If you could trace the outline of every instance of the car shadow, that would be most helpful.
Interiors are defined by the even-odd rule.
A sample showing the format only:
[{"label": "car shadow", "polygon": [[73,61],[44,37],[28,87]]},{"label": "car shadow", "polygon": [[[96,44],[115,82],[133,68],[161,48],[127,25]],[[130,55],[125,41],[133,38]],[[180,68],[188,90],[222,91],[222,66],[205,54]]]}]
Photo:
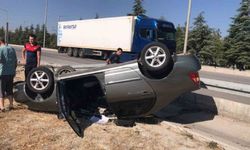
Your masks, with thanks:
[{"label": "car shadow", "polygon": [[215,119],[214,118],[218,113],[217,107],[213,97],[193,92],[189,92],[184,94],[178,98],[170,104],[155,114],[155,116],[162,120],[163,121],[169,121],[177,123],[186,124],[187,124],[206,121],[211,120]]}]

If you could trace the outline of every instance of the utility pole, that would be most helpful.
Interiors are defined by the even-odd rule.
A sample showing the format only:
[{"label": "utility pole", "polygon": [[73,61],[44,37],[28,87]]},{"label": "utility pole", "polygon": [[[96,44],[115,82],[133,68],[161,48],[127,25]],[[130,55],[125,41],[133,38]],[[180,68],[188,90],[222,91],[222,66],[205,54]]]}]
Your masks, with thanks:
[{"label": "utility pole", "polygon": [[5,34],[5,41],[7,45],[8,43],[8,25],[9,27],[8,20],[8,11],[4,9],[0,8],[0,10],[6,13],[6,21]]},{"label": "utility pole", "polygon": [[192,4],[192,0],[189,0],[188,9],[187,17],[186,24],[186,29],[185,36],[184,47],[183,54],[186,54],[187,52],[187,47],[188,37],[189,29],[190,17]]},{"label": "utility pole", "polygon": [[6,25],[5,37],[5,41],[8,46],[8,40],[9,38],[8,37],[9,25],[7,20]]},{"label": "utility pole", "polygon": [[45,8],[44,22],[44,32],[43,43],[43,47],[47,46],[46,45],[46,34],[47,22],[47,18],[48,4],[48,0],[44,0],[46,1]]}]

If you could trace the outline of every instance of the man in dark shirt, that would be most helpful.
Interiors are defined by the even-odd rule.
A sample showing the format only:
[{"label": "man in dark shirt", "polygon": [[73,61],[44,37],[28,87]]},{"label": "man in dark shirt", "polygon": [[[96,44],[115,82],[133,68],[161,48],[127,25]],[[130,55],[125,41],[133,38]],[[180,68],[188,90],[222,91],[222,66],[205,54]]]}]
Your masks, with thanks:
[{"label": "man in dark shirt", "polygon": [[116,52],[114,53],[106,60],[107,64],[121,63],[120,62],[120,56],[122,55],[123,51],[121,48],[118,48]]},{"label": "man in dark shirt", "polygon": [[[122,48],[118,48],[116,52],[114,53],[106,60],[107,64],[121,63],[120,60],[120,56],[121,56],[123,52]],[[113,115],[113,114],[112,110],[108,107],[104,112],[103,115],[108,116]]]},{"label": "man in dark shirt", "polygon": [[41,51],[41,47],[37,44],[36,40],[36,36],[32,34],[30,35],[29,36],[29,42],[25,44],[23,49],[22,50],[22,58],[23,62],[25,65],[25,78],[27,78],[28,73],[34,68],[38,67],[39,65],[40,67]]}]

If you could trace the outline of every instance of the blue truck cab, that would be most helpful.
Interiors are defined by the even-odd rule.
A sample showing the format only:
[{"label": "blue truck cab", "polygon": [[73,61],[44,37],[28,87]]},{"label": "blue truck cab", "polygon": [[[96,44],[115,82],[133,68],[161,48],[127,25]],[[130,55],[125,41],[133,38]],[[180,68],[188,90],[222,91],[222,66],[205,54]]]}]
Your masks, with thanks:
[{"label": "blue truck cab", "polygon": [[134,35],[133,40],[132,49],[130,53],[124,53],[121,59],[122,59],[123,62],[137,58],[143,48],[148,44],[154,42],[159,42],[164,44],[169,50],[171,55],[173,55],[176,51],[176,35],[175,37],[176,30],[174,24],[170,22],[156,19],[147,17],[145,16],[137,16],[135,22],[134,31]]}]

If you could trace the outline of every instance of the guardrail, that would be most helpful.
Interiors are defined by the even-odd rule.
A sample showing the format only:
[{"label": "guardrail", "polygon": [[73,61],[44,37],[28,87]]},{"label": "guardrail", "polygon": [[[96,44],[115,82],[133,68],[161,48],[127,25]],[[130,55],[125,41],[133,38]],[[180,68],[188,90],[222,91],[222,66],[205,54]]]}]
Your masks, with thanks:
[{"label": "guardrail", "polygon": [[241,92],[245,93],[250,94],[250,85],[246,84],[237,83],[225,81],[212,79],[205,78],[201,78],[201,80],[204,84],[205,83],[206,86],[211,86],[224,89],[229,90],[238,91],[236,92]]}]

